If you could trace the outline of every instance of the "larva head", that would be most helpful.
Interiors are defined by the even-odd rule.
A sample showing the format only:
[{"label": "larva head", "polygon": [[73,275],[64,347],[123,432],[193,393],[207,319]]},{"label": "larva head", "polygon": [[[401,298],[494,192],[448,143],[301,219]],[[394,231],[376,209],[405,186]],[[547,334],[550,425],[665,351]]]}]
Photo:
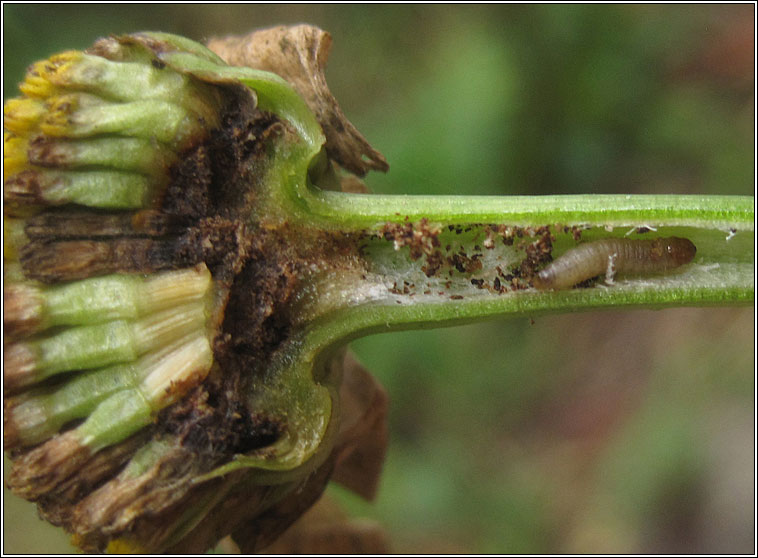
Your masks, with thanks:
[{"label": "larva head", "polygon": [[692,261],[696,253],[696,247],[689,239],[677,237],[670,237],[668,238],[662,239],[665,244],[665,252],[673,261],[674,268],[688,263]]},{"label": "larva head", "polygon": [[536,289],[541,290],[548,290],[554,288],[555,276],[550,269],[546,268],[537,273],[532,279],[532,284]]}]

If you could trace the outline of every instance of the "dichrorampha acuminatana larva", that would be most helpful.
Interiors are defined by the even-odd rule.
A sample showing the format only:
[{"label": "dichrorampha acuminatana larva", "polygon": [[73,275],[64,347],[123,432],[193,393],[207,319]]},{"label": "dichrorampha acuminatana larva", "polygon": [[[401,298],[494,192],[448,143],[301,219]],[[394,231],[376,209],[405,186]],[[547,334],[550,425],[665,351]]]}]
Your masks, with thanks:
[{"label": "dichrorampha acuminatana larva", "polygon": [[696,246],[688,239],[676,237],[645,239],[606,239],[586,243],[569,250],[535,276],[533,280],[534,287],[540,290],[555,290],[566,289],[593,277],[603,274],[610,280],[614,274],[650,274],[670,271],[692,261],[696,252]]}]

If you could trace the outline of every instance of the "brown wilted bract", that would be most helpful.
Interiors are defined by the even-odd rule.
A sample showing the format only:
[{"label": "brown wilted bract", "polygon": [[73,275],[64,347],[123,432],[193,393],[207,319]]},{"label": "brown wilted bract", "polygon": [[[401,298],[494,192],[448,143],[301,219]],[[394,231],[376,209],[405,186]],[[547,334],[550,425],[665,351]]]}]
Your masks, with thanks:
[{"label": "brown wilted bract", "polygon": [[362,177],[370,170],[387,171],[389,166],[383,155],[374,149],[345,116],[327,86],[324,70],[331,45],[331,35],[311,25],[281,26],[255,31],[243,37],[231,37],[210,39],[207,46],[231,65],[244,66],[273,72],[286,79],[303,98],[314,113],[326,136],[326,146],[329,157],[354,174]]}]

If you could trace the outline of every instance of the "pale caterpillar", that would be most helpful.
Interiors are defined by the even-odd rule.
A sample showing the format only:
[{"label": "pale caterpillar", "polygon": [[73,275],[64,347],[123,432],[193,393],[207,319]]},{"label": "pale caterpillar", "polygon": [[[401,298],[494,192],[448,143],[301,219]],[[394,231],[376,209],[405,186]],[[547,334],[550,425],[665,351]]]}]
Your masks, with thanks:
[{"label": "pale caterpillar", "polygon": [[623,238],[606,239],[586,243],[569,250],[535,276],[532,282],[534,287],[540,290],[557,290],[570,288],[578,283],[602,274],[611,275],[616,274],[650,274],[668,271],[690,262],[694,258],[696,251],[695,245],[689,239],[674,237],[644,240]]}]

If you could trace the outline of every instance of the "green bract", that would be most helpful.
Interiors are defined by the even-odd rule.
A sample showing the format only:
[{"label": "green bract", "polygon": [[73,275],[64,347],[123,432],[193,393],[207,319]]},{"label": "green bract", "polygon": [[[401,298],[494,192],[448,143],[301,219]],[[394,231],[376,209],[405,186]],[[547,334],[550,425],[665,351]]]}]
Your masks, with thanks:
[{"label": "green bract", "polygon": [[[612,196],[490,197],[380,196],[337,191],[346,178],[317,102],[271,72],[227,65],[206,47],[172,34],[146,33],[99,40],[87,53],[68,52],[33,65],[21,89],[25,97],[6,102],[4,126],[5,203],[5,444],[15,462],[9,483],[20,496],[39,501],[42,514],[76,534],[78,544],[88,550],[201,551],[302,491],[321,491],[333,464],[339,431],[342,349],[349,340],[376,331],[464,323],[496,316],[628,306],[645,307],[745,303],[753,300],[753,198],[712,196]],[[685,237],[698,247],[695,261],[664,275],[617,277],[613,285],[598,283],[558,292],[534,290],[531,279],[546,263],[582,241],[614,237],[652,238]]]}]

